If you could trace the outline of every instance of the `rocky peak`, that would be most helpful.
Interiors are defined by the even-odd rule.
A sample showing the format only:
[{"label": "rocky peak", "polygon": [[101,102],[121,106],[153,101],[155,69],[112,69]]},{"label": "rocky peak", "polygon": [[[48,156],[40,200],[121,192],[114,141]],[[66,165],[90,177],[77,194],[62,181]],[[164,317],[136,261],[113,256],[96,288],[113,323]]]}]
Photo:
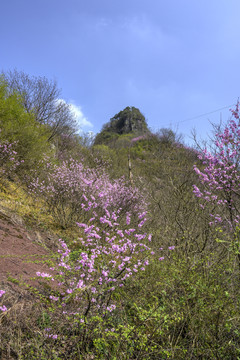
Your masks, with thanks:
[{"label": "rocky peak", "polygon": [[109,139],[114,137],[132,133],[134,135],[142,135],[150,133],[144,115],[140,111],[140,110],[134,107],[127,107],[121,111],[112,118],[111,118],[109,122],[104,125],[102,130],[97,136],[95,140],[95,144],[98,144],[108,142]]},{"label": "rocky peak", "polygon": [[111,118],[109,123],[108,123],[104,126],[104,130],[115,132],[119,134],[127,134],[131,132],[136,133],[144,133],[148,131],[148,130],[145,118],[137,108],[133,107],[126,107],[125,109],[121,111],[112,118]]}]

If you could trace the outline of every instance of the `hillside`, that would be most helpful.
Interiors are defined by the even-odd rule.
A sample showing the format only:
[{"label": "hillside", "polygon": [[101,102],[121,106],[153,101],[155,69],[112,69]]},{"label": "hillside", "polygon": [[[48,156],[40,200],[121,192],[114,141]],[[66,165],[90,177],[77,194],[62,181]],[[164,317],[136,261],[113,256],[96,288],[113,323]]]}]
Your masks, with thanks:
[{"label": "hillside", "polygon": [[[185,146],[171,129],[161,129],[154,134],[149,132],[145,119],[137,108],[129,107],[114,116],[91,145],[69,128],[71,117],[60,129],[59,107],[48,97],[51,112],[44,112],[45,101],[37,111],[33,108],[29,111],[25,106],[23,94],[11,90],[10,84],[2,80],[0,88],[0,258],[0,359],[76,359],[123,360],[132,359],[147,360],[170,359],[175,360],[196,359],[238,359],[240,355],[239,315],[240,305],[239,268],[240,263],[239,248],[240,176],[238,166],[240,138],[238,103],[232,119],[215,136],[214,153]],[[64,106],[62,114],[69,114]]]}]

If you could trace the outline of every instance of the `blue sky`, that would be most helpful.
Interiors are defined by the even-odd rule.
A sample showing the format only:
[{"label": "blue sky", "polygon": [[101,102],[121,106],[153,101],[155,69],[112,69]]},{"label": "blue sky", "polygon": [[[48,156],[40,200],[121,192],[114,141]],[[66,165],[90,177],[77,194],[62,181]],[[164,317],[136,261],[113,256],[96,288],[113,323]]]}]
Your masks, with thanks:
[{"label": "blue sky", "polygon": [[240,93],[240,48],[239,44],[240,28],[240,0],[234,0],[69,0],[1,0],[0,43],[0,70],[8,71],[15,68],[34,76],[45,76],[50,79],[55,79],[62,90],[62,97],[68,102],[72,103],[84,131],[99,132],[103,124],[126,106],[136,106],[145,116],[149,126],[154,131],[163,127],[169,127],[183,134],[187,143],[191,142],[189,137],[194,127],[200,137],[206,138],[211,129],[210,121],[214,123],[219,122],[221,116],[224,122],[230,117],[229,109],[212,112],[236,103]]}]

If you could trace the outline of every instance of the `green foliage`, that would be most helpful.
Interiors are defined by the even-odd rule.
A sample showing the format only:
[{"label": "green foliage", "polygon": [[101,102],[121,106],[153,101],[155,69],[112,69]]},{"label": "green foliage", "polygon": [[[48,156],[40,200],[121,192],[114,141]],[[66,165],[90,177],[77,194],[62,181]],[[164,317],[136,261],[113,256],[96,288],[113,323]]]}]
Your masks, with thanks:
[{"label": "green foliage", "polygon": [[95,145],[106,144],[104,145],[114,146],[114,145],[119,137],[119,134],[113,132],[105,131],[107,132],[103,131],[98,134],[97,135],[94,142]]},{"label": "green foliage", "polygon": [[43,154],[50,154],[51,152],[50,146],[47,142],[48,136],[48,131],[46,127],[37,122],[32,114],[27,113],[22,105],[20,96],[16,93],[9,95],[7,89],[5,82],[0,78],[0,141],[2,142],[7,141],[11,143],[16,142],[15,150],[17,151],[19,159],[24,160],[21,171],[28,171],[37,165]]}]

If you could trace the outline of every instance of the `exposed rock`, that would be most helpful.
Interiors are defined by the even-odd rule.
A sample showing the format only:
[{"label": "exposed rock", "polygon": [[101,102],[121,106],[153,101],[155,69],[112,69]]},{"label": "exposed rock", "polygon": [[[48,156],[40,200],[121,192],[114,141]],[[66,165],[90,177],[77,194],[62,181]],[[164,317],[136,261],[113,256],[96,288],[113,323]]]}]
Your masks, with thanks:
[{"label": "exposed rock", "polygon": [[122,135],[131,134],[131,132],[134,136],[138,135],[142,135],[150,133],[145,118],[141,112],[137,108],[133,107],[128,107],[121,111],[112,118],[111,118],[109,122],[104,125],[102,130],[96,137],[95,141],[95,145],[107,143],[117,138]]}]

